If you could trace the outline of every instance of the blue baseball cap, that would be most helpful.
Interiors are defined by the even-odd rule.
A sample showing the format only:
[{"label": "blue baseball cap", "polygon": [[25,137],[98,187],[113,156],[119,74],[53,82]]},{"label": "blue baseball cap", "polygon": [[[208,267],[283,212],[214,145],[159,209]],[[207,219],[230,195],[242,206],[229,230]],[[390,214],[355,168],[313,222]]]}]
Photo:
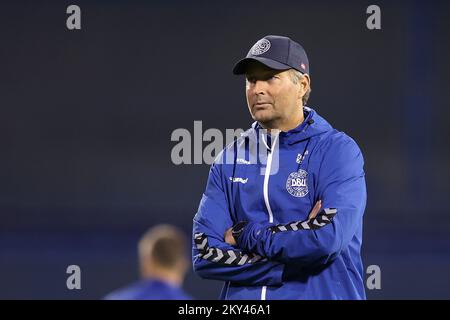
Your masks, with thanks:
[{"label": "blue baseball cap", "polygon": [[272,69],[279,70],[295,69],[304,74],[309,74],[309,62],[304,48],[298,43],[287,37],[272,35],[268,35],[256,42],[249,51],[246,57],[236,63],[233,69],[233,73],[237,75],[245,74],[249,62],[253,61],[257,61]]}]

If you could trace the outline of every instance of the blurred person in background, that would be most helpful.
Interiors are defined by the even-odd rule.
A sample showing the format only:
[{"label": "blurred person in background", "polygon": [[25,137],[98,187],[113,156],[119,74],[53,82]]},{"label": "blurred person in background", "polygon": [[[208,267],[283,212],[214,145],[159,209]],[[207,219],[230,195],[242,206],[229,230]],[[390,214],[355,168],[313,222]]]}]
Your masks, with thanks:
[{"label": "blurred person in background", "polygon": [[109,294],[104,298],[107,300],[189,300],[193,298],[183,291],[182,286],[189,264],[186,254],[187,247],[185,235],[178,228],[168,225],[158,225],[148,230],[141,238],[138,245],[139,263],[140,268],[141,280],[126,287],[117,290]]}]

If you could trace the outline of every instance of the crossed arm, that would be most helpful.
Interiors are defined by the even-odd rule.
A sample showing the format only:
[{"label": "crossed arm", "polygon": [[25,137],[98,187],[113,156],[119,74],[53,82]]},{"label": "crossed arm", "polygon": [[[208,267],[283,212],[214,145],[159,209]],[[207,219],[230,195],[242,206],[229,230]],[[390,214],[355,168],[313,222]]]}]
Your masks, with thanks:
[{"label": "crossed arm", "polygon": [[343,248],[347,247],[360,225],[366,201],[366,194],[362,155],[355,145],[340,146],[340,152],[329,152],[323,156],[329,167],[319,174],[319,185],[316,191],[321,201],[316,203],[306,221],[293,221],[284,225],[275,225],[267,223],[248,222],[239,238],[235,240],[230,230],[234,224],[230,216],[223,184],[224,180],[220,167],[212,165],[207,187],[194,220],[194,235],[193,258],[194,270],[202,277],[212,279],[235,282],[244,285],[281,285],[283,281],[285,266],[293,264],[302,266],[323,265],[337,257]]}]

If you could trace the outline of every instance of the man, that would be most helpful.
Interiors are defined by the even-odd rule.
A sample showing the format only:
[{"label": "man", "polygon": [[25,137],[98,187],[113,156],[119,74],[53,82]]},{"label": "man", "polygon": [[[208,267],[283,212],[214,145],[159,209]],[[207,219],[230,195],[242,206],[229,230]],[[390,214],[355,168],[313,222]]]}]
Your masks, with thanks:
[{"label": "man", "polygon": [[140,269],[142,280],[122,289],[115,291],[104,298],[108,300],[188,300],[192,298],[184,293],[181,287],[187,270],[188,264],[186,256],[186,241],[185,237],[181,231],[174,227],[169,225],[159,225],[146,232],[141,239],[138,246]]},{"label": "man", "polygon": [[[235,65],[233,73],[246,75],[246,94],[249,111],[255,121],[251,128],[232,144],[226,147],[211,167],[207,185],[194,220],[193,263],[195,271],[203,278],[226,281],[220,298],[227,299],[365,299],[363,267],[360,254],[362,239],[362,220],[366,202],[366,191],[362,154],[355,141],[344,133],[336,130],[313,109],[306,107],[310,89],[309,63],[305,52],[301,45],[286,37],[278,36],[266,36],[257,42],[243,59]],[[268,151],[267,162],[251,161],[252,155],[263,149]]]}]

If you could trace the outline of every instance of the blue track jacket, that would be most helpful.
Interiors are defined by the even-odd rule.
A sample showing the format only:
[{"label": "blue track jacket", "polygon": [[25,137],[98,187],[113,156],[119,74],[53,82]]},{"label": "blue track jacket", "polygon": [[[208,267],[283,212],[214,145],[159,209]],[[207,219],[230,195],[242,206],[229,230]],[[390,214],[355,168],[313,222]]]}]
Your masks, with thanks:
[{"label": "blue track jacket", "polygon": [[[335,129],[312,109],[304,106],[305,120],[296,128],[286,132],[267,134],[257,122],[237,139],[223,150],[211,167],[206,188],[193,221],[193,265],[195,272],[204,278],[225,281],[220,299],[365,299],[363,264],[361,258],[363,216],[366,204],[366,189],[363,156],[356,142],[346,134]],[[224,240],[225,231],[240,221],[249,221],[239,239],[236,247],[228,245]],[[309,214],[318,199],[322,200],[322,209],[314,219],[308,219]]]}]

